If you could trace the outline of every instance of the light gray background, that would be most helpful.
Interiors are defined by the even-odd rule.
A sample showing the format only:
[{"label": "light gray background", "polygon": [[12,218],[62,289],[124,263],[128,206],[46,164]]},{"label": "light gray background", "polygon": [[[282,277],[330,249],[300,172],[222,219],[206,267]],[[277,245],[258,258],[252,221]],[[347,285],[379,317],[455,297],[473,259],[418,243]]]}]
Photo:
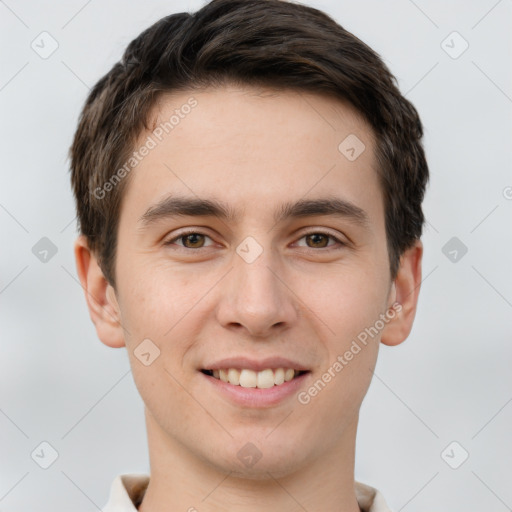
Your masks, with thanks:
[{"label": "light gray background", "polygon": [[[356,479],[380,488],[393,511],[415,512],[436,510],[497,511],[512,510],[512,376],[512,319],[512,199],[511,146],[512,103],[511,40],[512,1],[312,1],[306,3],[324,10],[379,53],[399,80],[400,88],[418,109],[425,126],[425,144],[432,178],[424,206],[428,223],[425,233],[424,279],[415,326],[407,342],[395,348],[382,346],[374,379],[362,408],[357,448]],[[0,218],[2,239],[0,284],[1,346],[0,369],[0,512],[72,510],[78,512],[98,510],[106,504],[111,481],[117,473],[149,472],[142,402],[132,379],[126,349],[110,349],[97,340],[76,275],[72,247],[76,235],[74,206],[69,181],[67,153],[87,91],[120,57],[126,45],[145,28],[167,13],[198,9],[203,2],[94,0],[44,2],[0,0],[1,67],[0,71],[1,161]],[[49,32],[60,46],[48,59],[42,59],[30,46],[43,30]],[[59,457],[47,470],[41,468],[30,456],[44,440],[54,447]],[[57,246],[58,253],[43,264],[31,251],[40,238],[47,237]],[[466,254],[453,263],[441,250],[454,235],[469,248]],[[462,49],[461,39],[445,38],[456,30],[470,45],[457,59],[447,54]],[[463,449],[470,457],[457,469],[450,468],[459,461]],[[454,441],[462,446],[441,454]]]}]

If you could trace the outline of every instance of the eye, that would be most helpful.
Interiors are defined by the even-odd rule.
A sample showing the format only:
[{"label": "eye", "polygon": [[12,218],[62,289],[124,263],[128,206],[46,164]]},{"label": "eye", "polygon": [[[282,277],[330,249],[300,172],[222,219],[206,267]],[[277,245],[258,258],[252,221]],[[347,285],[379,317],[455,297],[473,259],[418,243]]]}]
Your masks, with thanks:
[{"label": "eye", "polygon": [[199,249],[205,247],[204,242],[204,237],[211,239],[208,235],[197,231],[190,231],[182,233],[176,237],[167,241],[164,245],[174,245],[174,241],[183,240],[183,245],[179,244],[178,245],[187,249]]},{"label": "eye", "polygon": [[[176,245],[185,249],[199,249],[207,247],[209,246],[205,244],[205,238],[212,240],[209,236],[204,233],[198,231],[190,230],[191,231],[184,232],[164,243],[165,246]],[[306,247],[310,249],[323,249],[338,245],[341,246],[347,245],[338,238],[330,233],[318,231],[315,231],[304,234],[299,240],[306,239]],[[334,240],[335,243],[328,245],[329,240]],[[308,245],[308,241],[312,241],[312,245]],[[181,241],[182,243],[175,244],[176,241]],[[303,247],[303,245],[298,245]]]},{"label": "eye", "polygon": [[[334,246],[337,244],[343,246],[347,245],[336,237],[330,233],[324,232],[315,231],[304,234],[299,240],[306,239],[306,241],[311,241],[313,245],[307,245],[307,247],[313,249],[317,248],[321,248],[321,249]],[[328,244],[329,239],[334,240],[336,243],[329,245]]]}]

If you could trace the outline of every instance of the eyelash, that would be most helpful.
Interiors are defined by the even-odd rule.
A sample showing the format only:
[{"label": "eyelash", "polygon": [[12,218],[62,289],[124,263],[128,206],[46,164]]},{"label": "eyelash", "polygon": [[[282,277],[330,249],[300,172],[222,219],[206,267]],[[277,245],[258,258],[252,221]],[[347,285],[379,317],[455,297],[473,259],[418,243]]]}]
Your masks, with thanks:
[{"label": "eyelash", "polygon": [[[181,233],[177,236],[171,239],[164,243],[165,246],[169,246],[174,245],[175,241],[182,239],[191,234],[195,234],[207,237],[211,239],[211,237],[205,233],[197,230],[190,230]],[[335,236],[327,232],[317,231],[313,231],[302,234],[299,240],[310,235],[319,234],[327,237],[333,240],[341,247],[337,248],[345,247],[347,244]],[[305,247],[308,249],[314,251],[322,250],[325,251],[336,249],[336,246],[330,246],[321,248]],[[187,251],[198,251],[202,249],[206,249],[208,247],[190,248],[182,246],[177,246]]]}]

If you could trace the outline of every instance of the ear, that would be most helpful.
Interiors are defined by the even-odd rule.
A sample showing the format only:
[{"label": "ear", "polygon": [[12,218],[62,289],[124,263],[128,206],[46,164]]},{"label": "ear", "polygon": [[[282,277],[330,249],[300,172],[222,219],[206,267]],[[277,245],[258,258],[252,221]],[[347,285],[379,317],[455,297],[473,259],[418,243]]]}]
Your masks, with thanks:
[{"label": "ear", "polygon": [[91,319],[95,326],[98,337],[105,345],[115,348],[125,346],[123,331],[120,321],[120,311],[114,288],[108,282],[104,276],[94,253],[90,250],[87,238],[82,234],[75,242],[74,249],[77,271],[85,296]]},{"label": "ear", "polygon": [[395,302],[395,317],[386,324],[382,332],[381,341],[384,345],[393,346],[400,344],[407,338],[411,331],[416,311],[421,282],[421,266],[423,251],[423,246],[421,241],[417,240],[414,246],[404,252],[400,259],[400,266],[390,292],[390,309]]}]

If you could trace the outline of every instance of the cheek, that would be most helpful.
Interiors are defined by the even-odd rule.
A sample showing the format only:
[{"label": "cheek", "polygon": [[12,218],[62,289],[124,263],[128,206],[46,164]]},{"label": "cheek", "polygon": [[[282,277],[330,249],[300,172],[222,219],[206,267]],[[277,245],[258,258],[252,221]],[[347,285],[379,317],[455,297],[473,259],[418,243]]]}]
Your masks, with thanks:
[{"label": "cheek", "polygon": [[[307,433],[315,433],[316,437],[311,443],[321,446],[320,450],[331,451],[336,445],[339,440],[351,427],[357,419],[362,401],[368,390],[371,381],[372,373],[369,369],[374,367],[377,355],[378,345],[363,347],[360,352],[354,355],[352,360],[334,365],[335,359],[318,375],[316,380],[310,382],[310,386],[301,391],[301,395],[297,397],[298,403],[294,409],[294,419],[297,425],[307,424]],[[321,440],[317,435],[318,431],[322,433]],[[307,443],[301,439],[301,443]]]},{"label": "cheek", "polygon": [[[176,271],[148,261],[147,265],[139,267],[140,272],[134,271],[130,279],[125,279],[123,292],[126,298],[122,305],[122,313],[126,344],[137,385],[141,394],[151,395],[165,388],[180,395],[178,382],[183,382],[189,376],[184,374],[184,367],[189,351],[201,334],[204,324],[203,318],[205,314],[204,307],[206,301],[202,299],[215,282],[214,278],[197,279],[197,274],[189,273],[183,275]],[[151,360],[153,352],[157,355],[152,364],[146,367],[140,357],[142,352],[151,354],[145,358]]]},{"label": "cheek", "polygon": [[186,406],[186,397],[180,385],[184,380],[182,372],[182,361],[195,334],[187,334],[187,330],[190,326],[189,320],[194,316],[189,313],[198,299],[190,287],[183,287],[183,283],[169,271],[165,272],[153,263],[135,270],[125,282],[124,292],[126,299],[122,307],[125,329],[125,337],[134,379],[140,394],[150,411],[163,417],[172,417],[172,408]]},{"label": "cheek", "polygon": [[351,340],[357,337],[360,332],[374,325],[380,314],[385,312],[389,286],[389,282],[383,271],[375,267],[363,266],[351,266],[330,273],[322,279],[321,283],[316,292],[306,295],[309,304],[329,328],[326,332],[330,339],[334,339],[334,346],[339,350],[350,344]]},{"label": "cheek", "polygon": [[190,277],[184,278],[178,273],[172,269],[166,268],[154,261],[146,261],[146,263],[131,266],[131,271],[123,276],[123,298],[122,313],[126,326],[129,331],[128,338],[135,344],[141,336],[158,340],[166,336],[180,318],[184,317],[197,299],[199,292],[197,283],[193,283]]},{"label": "cheek", "polygon": [[327,354],[326,367],[319,370],[319,377],[312,388],[306,391],[311,400],[311,412],[315,411],[320,416],[325,406],[339,422],[346,421],[348,411],[356,414],[370,384],[378,353],[381,333],[380,324],[376,325],[387,304],[387,291],[388,283],[376,269],[372,272],[366,266],[365,271],[351,267],[350,272],[339,272],[336,278],[326,280],[324,289],[326,293],[318,294],[318,301],[312,309],[319,312],[319,316],[327,327],[324,331],[323,341]]}]

